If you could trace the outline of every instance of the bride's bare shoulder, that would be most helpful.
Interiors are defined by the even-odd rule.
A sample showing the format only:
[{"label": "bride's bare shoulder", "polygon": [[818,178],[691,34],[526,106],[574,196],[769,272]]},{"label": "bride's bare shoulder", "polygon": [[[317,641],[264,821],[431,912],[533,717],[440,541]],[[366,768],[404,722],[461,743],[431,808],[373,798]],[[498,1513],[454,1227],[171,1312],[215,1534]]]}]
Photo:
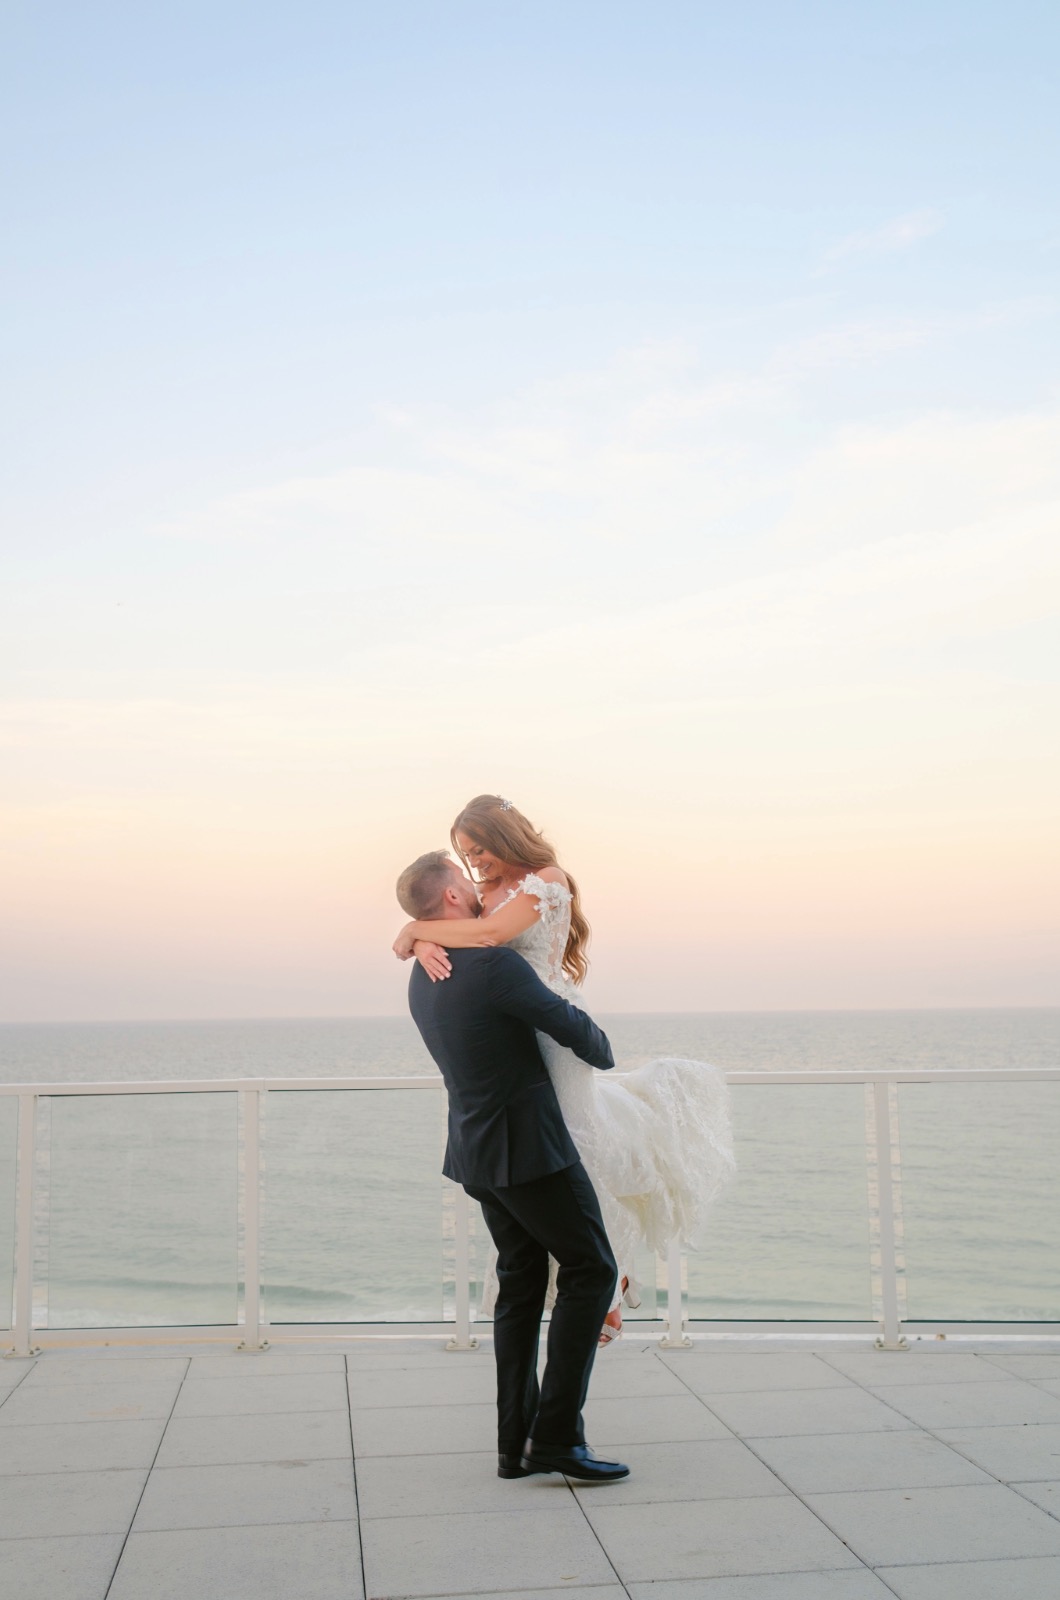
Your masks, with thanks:
[{"label": "bride's bare shoulder", "polygon": [[559,883],[564,889],[569,889],[569,883],[566,875],[563,870],[555,865],[540,868],[533,875],[547,883]]}]

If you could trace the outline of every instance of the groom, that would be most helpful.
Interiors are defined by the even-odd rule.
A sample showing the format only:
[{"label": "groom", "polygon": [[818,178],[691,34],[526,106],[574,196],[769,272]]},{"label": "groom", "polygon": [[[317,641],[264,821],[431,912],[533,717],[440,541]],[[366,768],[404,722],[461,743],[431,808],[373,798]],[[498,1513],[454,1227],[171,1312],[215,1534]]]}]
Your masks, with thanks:
[{"label": "groom", "polygon": [[[409,1010],[442,1074],[449,1097],[448,1144],[442,1172],[478,1201],[498,1252],[499,1289],[493,1326],[497,1369],[499,1477],[555,1472],[589,1483],[628,1477],[626,1465],[598,1460],[585,1444],[582,1412],[600,1330],[611,1302],[617,1271],[595,1193],[566,1126],[533,1030],[544,1031],[593,1067],[605,1070],[614,1065],[609,1041],[588,1016],[553,993],[515,951],[503,946],[449,950],[452,972],[444,982],[433,982],[417,961],[409,983]],[[443,850],[422,856],[399,877],[396,897],[412,919],[465,919],[482,913],[474,886]],[[557,1297],[549,1328],[546,1366],[540,1385],[536,1376],[539,1335],[552,1255],[559,1264]]]}]

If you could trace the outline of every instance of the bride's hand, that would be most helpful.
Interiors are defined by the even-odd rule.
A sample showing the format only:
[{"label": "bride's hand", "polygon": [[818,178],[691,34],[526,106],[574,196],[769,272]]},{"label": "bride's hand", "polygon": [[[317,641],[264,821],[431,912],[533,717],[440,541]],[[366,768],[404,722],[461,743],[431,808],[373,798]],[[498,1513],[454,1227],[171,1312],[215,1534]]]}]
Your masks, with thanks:
[{"label": "bride's hand", "polygon": [[409,932],[413,924],[408,924],[399,934],[393,943],[392,949],[399,960],[406,960],[411,958],[414,952],[415,941],[415,935]]},{"label": "bride's hand", "polygon": [[414,945],[414,954],[416,959],[428,974],[432,982],[444,980],[452,973],[451,963],[447,951],[441,946],[429,941],[417,940]]}]

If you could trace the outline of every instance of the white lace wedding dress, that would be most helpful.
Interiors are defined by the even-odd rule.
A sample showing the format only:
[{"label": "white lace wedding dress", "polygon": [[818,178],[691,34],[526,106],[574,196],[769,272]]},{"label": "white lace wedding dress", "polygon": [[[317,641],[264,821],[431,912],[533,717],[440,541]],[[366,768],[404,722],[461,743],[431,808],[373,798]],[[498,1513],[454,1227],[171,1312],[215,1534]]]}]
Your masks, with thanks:
[{"label": "white lace wedding dress", "polygon": [[[566,1122],[600,1202],[603,1219],[618,1266],[618,1284],[625,1276],[635,1285],[633,1266],[635,1250],[643,1244],[663,1255],[673,1237],[693,1244],[700,1234],[708,1208],[735,1171],[727,1085],[722,1071],[706,1062],[661,1057],[630,1071],[599,1072],[544,1034],[536,1035]],[[551,989],[576,1006],[582,1006],[582,993],[563,971],[562,960],[570,928],[570,891],[530,874],[511,891],[502,905],[523,892],[535,900],[540,919],[510,942]],[[491,1315],[497,1286],[492,1255],[482,1294],[481,1315]]]}]

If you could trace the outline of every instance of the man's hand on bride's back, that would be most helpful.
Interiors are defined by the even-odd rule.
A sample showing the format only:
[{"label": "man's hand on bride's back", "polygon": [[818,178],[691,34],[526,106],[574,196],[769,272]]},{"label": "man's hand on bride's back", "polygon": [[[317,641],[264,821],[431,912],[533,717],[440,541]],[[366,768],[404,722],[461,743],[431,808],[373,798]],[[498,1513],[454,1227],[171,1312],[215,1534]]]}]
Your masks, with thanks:
[{"label": "man's hand on bride's back", "polygon": [[416,940],[413,947],[413,954],[433,982],[444,980],[451,974],[451,963],[446,950],[441,946],[429,941]]}]

